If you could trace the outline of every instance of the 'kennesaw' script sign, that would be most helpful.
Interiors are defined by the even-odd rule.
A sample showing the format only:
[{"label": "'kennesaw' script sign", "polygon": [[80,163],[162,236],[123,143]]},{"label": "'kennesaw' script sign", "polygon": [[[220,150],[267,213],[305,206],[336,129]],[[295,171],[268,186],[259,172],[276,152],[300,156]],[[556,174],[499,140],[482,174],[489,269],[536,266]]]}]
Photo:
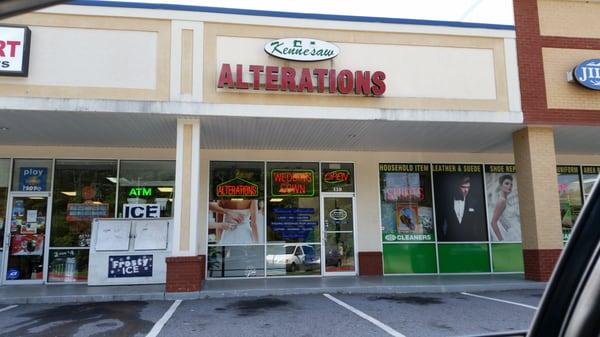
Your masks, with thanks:
[{"label": "'kennesaw' script sign", "polygon": [[285,38],[268,42],[264,48],[267,53],[271,55],[279,58],[297,61],[317,61],[331,59],[339,54],[339,48],[331,43],[319,40],[304,38]]},{"label": "'kennesaw' script sign", "polygon": [[583,86],[590,89],[595,90],[600,90],[600,59],[591,59],[583,62],[576,66],[573,70],[573,76],[578,83]]}]

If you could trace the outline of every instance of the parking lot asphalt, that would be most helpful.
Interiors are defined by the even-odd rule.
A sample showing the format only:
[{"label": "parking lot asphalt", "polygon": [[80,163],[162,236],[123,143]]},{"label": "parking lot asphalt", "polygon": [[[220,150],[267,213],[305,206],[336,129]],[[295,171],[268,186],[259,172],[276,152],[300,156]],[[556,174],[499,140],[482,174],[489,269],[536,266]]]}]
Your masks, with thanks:
[{"label": "parking lot asphalt", "polygon": [[370,295],[303,295],[190,300],[181,302],[165,301],[112,302],[57,305],[44,305],[34,304],[0,307],[0,337],[126,337],[186,337],[190,336],[225,337],[271,337],[292,336],[296,337],[375,336],[400,336],[412,337],[459,336],[513,330],[527,329],[542,294],[542,290],[515,290],[469,293],[386,294]]}]

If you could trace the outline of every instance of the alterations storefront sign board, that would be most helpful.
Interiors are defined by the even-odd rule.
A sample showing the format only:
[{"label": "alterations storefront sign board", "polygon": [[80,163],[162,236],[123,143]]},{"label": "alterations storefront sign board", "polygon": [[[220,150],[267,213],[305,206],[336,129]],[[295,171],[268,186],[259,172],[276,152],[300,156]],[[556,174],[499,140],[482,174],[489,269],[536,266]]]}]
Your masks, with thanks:
[{"label": "alterations storefront sign board", "polygon": [[[330,94],[355,95],[378,97],[383,95],[386,90],[386,74],[382,71],[358,70],[325,68],[319,67],[311,68],[307,67],[297,68],[290,66],[278,66],[255,64],[246,65],[239,63],[234,65],[224,62],[219,70],[217,88],[222,89],[227,88],[232,89],[278,91],[286,92]],[[285,60],[305,62],[323,61],[336,57],[340,52],[339,48],[333,44],[325,41],[305,38],[284,38],[268,42],[264,47],[265,52],[270,55]]]},{"label": "alterations storefront sign board", "polygon": [[31,32],[28,27],[18,26],[0,26],[0,76],[17,76],[26,77],[28,74],[29,56]]}]

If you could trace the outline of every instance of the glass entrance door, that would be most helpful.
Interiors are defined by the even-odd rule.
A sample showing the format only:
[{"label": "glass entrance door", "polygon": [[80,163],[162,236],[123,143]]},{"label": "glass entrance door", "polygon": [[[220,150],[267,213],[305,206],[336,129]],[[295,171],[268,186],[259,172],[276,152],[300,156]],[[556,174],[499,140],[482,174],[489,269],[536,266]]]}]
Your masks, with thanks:
[{"label": "glass entrance door", "polygon": [[9,199],[10,210],[9,208],[5,240],[5,266],[4,279],[6,283],[42,283],[45,275],[44,264],[44,256],[48,226],[48,198],[47,193],[13,193]]},{"label": "glass entrance door", "polygon": [[356,275],[356,270],[355,265],[356,257],[354,235],[355,228],[354,197],[352,193],[323,193],[321,209],[322,209],[323,246],[322,257],[324,271],[324,275]]}]

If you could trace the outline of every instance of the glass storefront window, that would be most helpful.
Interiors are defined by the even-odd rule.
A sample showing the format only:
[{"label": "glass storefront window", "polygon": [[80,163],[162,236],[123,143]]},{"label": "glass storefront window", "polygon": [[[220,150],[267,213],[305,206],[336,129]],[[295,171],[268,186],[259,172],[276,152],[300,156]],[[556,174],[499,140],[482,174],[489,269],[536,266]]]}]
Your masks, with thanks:
[{"label": "glass storefront window", "polygon": [[354,165],[351,163],[321,163],[321,178],[322,184],[321,188],[322,192],[354,192]]},{"label": "glass storefront window", "polygon": [[268,162],[267,167],[268,176],[267,193],[267,240],[269,244],[267,248],[267,274],[271,276],[284,275],[319,275],[321,271],[321,250],[319,180],[319,163]]},{"label": "glass storefront window", "polygon": [[12,200],[10,219],[10,241],[6,271],[6,280],[42,280],[43,276],[43,271],[44,251],[46,236],[48,198],[35,196],[21,197],[14,196]]},{"label": "glass storefront window", "polygon": [[521,229],[516,170],[515,165],[485,165],[485,179],[487,196],[488,223],[490,236],[494,242],[521,242]]},{"label": "glass storefront window", "polygon": [[4,230],[6,222],[5,218],[8,193],[8,189],[10,169],[10,159],[0,159],[0,251],[2,251],[4,246]]},{"label": "glass storefront window", "polygon": [[209,248],[208,263],[208,276],[213,278],[226,277],[264,277],[265,252],[264,189],[264,162],[234,162],[220,161],[210,163],[210,187],[208,237]]},{"label": "glass storefront window", "polygon": [[483,185],[483,169],[481,165],[469,164],[432,164],[433,180],[435,195],[435,213],[438,241],[447,242],[484,242],[488,240]]},{"label": "glass storefront window", "polygon": [[209,244],[225,245],[238,244],[264,244],[264,182],[264,162],[211,162],[210,169],[210,180],[209,223],[208,230]]},{"label": "glass storefront window", "polygon": [[[117,161],[107,160],[56,160],[53,198],[50,246],[51,252],[59,255],[55,257],[51,254],[51,259],[64,259],[65,270],[63,278],[57,263],[49,273],[55,273],[52,279],[57,280],[62,277],[64,281],[86,281],[87,275],[85,268],[91,236],[91,223],[94,218],[107,218],[115,216],[115,208]],[[74,252],[61,253],[54,248],[63,248],[80,249]]]},{"label": "glass storefront window", "polygon": [[130,205],[149,204],[157,205],[158,212],[152,212],[152,217],[173,217],[172,209],[174,196],[175,174],[175,161],[120,161],[118,204],[117,211],[118,217],[135,217],[137,214],[123,214],[128,211]]},{"label": "glass storefront window", "polygon": [[49,255],[49,265],[48,282],[71,282],[86,281],[88,273],[88,263],[89,255],[87,249],[51,249]]},{"label": "glass storefront window", "polygon": [[266,259],[268,276],[283,276],[306,275],[319,275],[321,269],[320,254],[320,245],[316,244],[295,243],[280,245],[267,245],[267,252]]},{"label": "glass storefront window", "polygon": [[557,166],[559,196],[561,217],[561,222],[563,234],[563,240],[568,240],[573,226],[582,208],[582,199],[580,179],[578,166]]},{"label": "glass storefront window", "polygon": [[593,186],[596,181],[600,176],[600,166],[582,166],[582,178],[584,197],[584,202],[590,193]]},{"label": "glass storefront window", "polygon": [[381,163],[379,167],[382,236],[384,242],[411,241],[435,241],[433,219],[433,211],[431,187],[430,168],[429,164],[409,164]]},{"label": "glass storefront window", "polygon": [[320,231],[319,182],[319,163],[267,163],[268,180],[267,227],[267,239],[269,243],[294,243],[298,242],[313,243],[321,243]]},{"label": "glass storefront window", "polygon": [[52,175],[52,160],[46,159],[15,159],[14,162],[12,182],[12,191],[31,192],[37,192],[48,191],[51,189]]},{"label": "glass storefront window", "polygon": [[264,245],[252,245],[248,246],[208,246],[208,277],[212,278],[235,277],[264,277],[264,263],[265,259],[264,252]]}]

